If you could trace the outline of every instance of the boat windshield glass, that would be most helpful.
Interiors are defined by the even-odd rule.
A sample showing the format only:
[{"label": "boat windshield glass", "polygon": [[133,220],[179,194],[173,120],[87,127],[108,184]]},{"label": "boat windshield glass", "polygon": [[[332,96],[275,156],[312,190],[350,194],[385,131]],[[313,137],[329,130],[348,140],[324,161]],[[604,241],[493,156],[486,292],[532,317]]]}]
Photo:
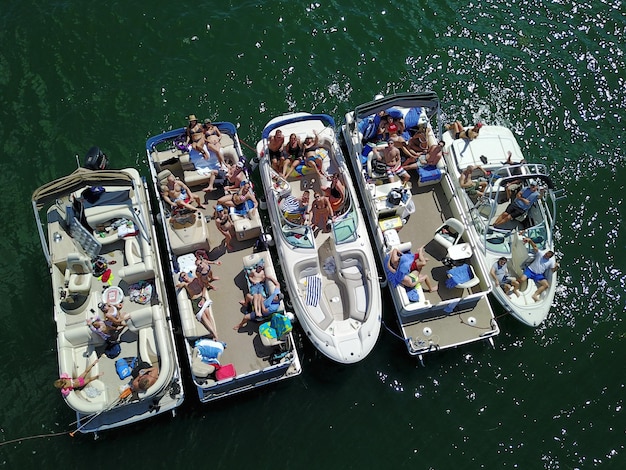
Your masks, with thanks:
[{"label": "boat windshield glass", "polygon": [[310,226],[295,224],[285,219],[281,213],[282,225],[282,232],[285,239],[288,243],[294,247],[305,248],[313,248],[314,244],[314,236]]},{"label": "boat windshield glass", "polygon": [[357,236],[357,216],[352,205],[349,210],[335,220],[332,226],[335,242],[338,245],[343,243],[347,243],[355,241]]}]

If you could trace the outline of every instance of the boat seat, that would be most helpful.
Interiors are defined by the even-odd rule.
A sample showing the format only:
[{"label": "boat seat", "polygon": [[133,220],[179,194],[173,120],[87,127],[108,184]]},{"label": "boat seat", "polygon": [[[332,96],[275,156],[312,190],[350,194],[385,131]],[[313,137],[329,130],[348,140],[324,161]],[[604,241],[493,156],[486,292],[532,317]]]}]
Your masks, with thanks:
[{"label": "boat seat", "polygon": [[250,210],[246,215],[240,215],[234,212],[234,208],[230,208],[230,213],[229,215],[235,232],[236,238],[239,241],[249,240],[260,236],[261,232],[261,220],[258,208]]},{"label": "boat seat", "polygon": [[127,322],[128,329],[131,331],[136,332],[144,328],[152,325],[153,321],[153,316],[152,307],[146,306],[137,310],[132,310],[130,313],[130,318]]},{"label": "boat seat", "polygon": [[468,264],[470,272],[471,272],[471,277],[468,281],[461,283],[457,284],[455,287],[459,289],[469,289],[479,284],[480,283],[480,279],[479,278],[476,274],[472,265]]},{"label": "boat seat", "polygon": [[142,360],[149,363],[154,364],[158,363],[158,356],[154,332],[153,328],[144,328],[139,331],[139,341],[138,339],[139,347],[139,355]]},{"label": "boat seat", "polygon": [[442,246],[447,249],[455,245],[460,241],[465,229],[462,223],[458,220],[454,218],[449,218],[436,230],[433,239]]},{"label": "boat seat", "polygon": [[93,276],[91,259],[84,255],[76,253],[70,253],[67,257],[67,267],[65,275],[67,286],[70,292],[85,293],[89,293]]},{"label": "boat seat", "polygon": [[133,265],[138,263],[142,261],[142,258],[139,244],[136,236],[131,236],[126,238],[125,239],[125,244],[124,253],[127,265]]}]

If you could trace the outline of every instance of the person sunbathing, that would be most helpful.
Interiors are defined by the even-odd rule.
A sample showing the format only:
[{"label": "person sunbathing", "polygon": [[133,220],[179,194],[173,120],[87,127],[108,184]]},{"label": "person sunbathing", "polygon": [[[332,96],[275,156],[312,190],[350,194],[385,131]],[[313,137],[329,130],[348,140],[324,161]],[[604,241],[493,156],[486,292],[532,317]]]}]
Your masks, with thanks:
[{"label": "person sunbathing", "polygon": [[105,374],[101,373],[95,376],[88,376],[89,373],[94,366],[100,359],[97,359],[87,367],[84,372],[80,374],[77,378],[72,378],[69,374],[65,373],[61,374],[60,378],[54,382],[54,386],[59,389],[64,397],[67,397],[71,391],[78,390],[82,390],[87,385]]}]

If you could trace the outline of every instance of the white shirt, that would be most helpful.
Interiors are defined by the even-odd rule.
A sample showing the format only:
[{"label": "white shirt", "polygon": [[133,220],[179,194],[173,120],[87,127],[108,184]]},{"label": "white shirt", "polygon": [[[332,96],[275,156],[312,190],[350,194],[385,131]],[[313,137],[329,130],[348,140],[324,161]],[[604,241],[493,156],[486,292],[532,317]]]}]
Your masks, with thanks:
[{"label": "white shirt", "polygon": [[536,254],[533,262],[528,266],[530,270],[537,274],[543,274],[549,269],[554,269],[556,263],[554,255],[549,259],[544,258],[545,253],[549,250],[538,250]]}]

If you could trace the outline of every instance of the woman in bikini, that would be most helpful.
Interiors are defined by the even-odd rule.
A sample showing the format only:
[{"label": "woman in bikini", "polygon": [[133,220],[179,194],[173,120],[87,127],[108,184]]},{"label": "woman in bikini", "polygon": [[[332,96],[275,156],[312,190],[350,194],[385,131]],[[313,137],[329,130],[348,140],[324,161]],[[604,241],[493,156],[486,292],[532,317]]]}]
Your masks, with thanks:
[{"label": "woman in bikini", "polygon": [[229,194],[224,196],[217,201],[219,205],[230,207],[234,207],[236,212],[240,215],[245,215],[258,207],[258,203],[254,194],[251,189],[250,181],[242,181],[239,191],[233,194]]},{"label": "woman in bikini", "polygon": [[232,233],[232,224],[230,220],[229,216],[227,212],[222,205],[217,205],[215,209],[214,219],[217,227],[220,232],[224,235],[224,242],[227,250],[232,251],[233,249],[232,245],[230,244],[233,236]]},{"label": "woman in bikini", "polygon": [[334,174],[330,175],[331,183],[329,187],[323,188],[324,193],[330,202],[331,208],[335,214],[340,209],[343,204],[345,196],[345,187],[338,174]]},{"label": "woman in bikini", "polygon": [[223,169],[226,168],[221,145],[221,133],[218,127],[212,124],[209,119],[205,119],[203,127],[205,144],[209,151],[215,153],[218,160]]},{"label": "woman in bikini", "polygon": [[62,395],[66,397],[74,390],[82,390],[86,385],[102,376],[103,372],[93,377],[87,376],[93,367],[98,361],[97,359],[87,367],[83,373],[76,378],[72,378],[69,374],[65,373],[61,374],[60,378],[53,383],[55,387],[61,390]]},{"label": "woman in bikini", "polygon": [[329,222],[335,214],[327,197],[319,193],[315,193],[314,200],[311,206],[311,226],[315,229],[321,230],[325,232],[329,231]]},{"label": "woman in bikini", "polygon": [[211,265],[222,265],[221,261],[211,261],[205,258],[200,258],[196,260],[196,276],[203,282],[206,287],[212,287],[211,282],[221,279],[218,277],[213,275]]},{"label": "woman in bikini", "polygon": [[292,133],[289,138],[288,142],[285,146],[285,151],[289,157],[288,159],[285,159],[284,164],[282,170],[282,176],[286,178],[294,171],[301,162],[302,144],[296,134]]},{"label": "woman in bikini", "polygon": [[454,123],[445,125],[445,129],[450,131],[453,135],[455,139],[464,139],[473,140],[478,137],[480,129],[483,125],[480,121],[473,127],[467,130],[466,131],[463,125],[460,121],[455,121]]},{"label": "woman in bikini", "polygon": [[198,123],[197,117],[193,114],[189,116],[189,123],[186,130],[187,138],[186,140],[187,144],[191,144],[192,148],[202,154],[204,158],[208,160],[209,156],[208,152],[204,147],[205,145],[204,130],[203,126]]},{"label": "woman in bikini", "polygon": [[314,130],[315,138],[307,137],[303,144],[303,159],[306,166],[313,169],[317,173],[319,177],[326,176],[323,170],[323,160],[321,156],[317,154],[319,140],[319,136],[316,130],[315,132]]},{"label": "woman in bikini", "polygon": [[188,296],[192,303],[193,311],[195,312],[196,318],[213,336],[216,341],[218,339],[216,326],[208,308],[202,308],[209,299],[208,294],[208,289],[217,290],[212,284],[206,284],[198,277],[190,278],[186,272],[182,272],[179,276],[179,282],[175,287],[178,288],[184,287],[187,292]]}]

